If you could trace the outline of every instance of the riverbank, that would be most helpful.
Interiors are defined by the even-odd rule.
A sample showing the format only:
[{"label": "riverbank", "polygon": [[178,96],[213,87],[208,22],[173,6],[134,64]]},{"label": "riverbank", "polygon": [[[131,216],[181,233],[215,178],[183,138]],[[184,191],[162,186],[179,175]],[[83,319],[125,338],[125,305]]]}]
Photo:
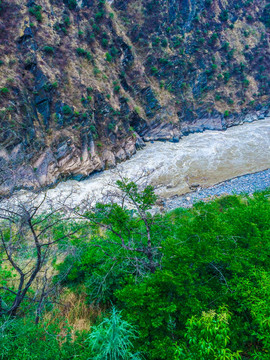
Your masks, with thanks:
[{"label": "riverbank", "polygon": [[208,188],[199,188],[198,190],[168,199],[164,203],[164,210],[169,211],[181,207],[189,208],[190,207],[197,202],[202,201],[206,202],[212,200],[217,197],[228,195],[247,193],[248,194],[252,194],[257,191],[264,190],[270,187],[270,169],[269,169],[255,173],[241,176],[223,182]]}]

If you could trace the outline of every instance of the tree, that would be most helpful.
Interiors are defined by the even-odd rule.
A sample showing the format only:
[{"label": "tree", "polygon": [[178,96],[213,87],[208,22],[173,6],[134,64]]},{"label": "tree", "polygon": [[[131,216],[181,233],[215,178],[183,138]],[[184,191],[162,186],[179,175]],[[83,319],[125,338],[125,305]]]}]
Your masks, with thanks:
[{"label": "tree", "polygon": [[[53,210],[46,208],[47,212],[43,214],[46,198],[45,194],[41,201],[38,196],[32,196],[23,202],[16,203],[14,197],[12,202],[6,202],[1,204],[0,211],[0,288],[0,316],[6,315],[15,316],[26,300],[32,305],[35,304],[36,318],[37,323],[45,300],[57,287],[57,283],[52,285],[53,268],[53,264],[59,256],[71,251],[72,249],[66,241],[80,230],[81,225],[74,223],[67,224],[68,215],[64,215],[62,207],[57,207]],[[62,278],[67,274],[61,274]]]},{"label": "tree", "polygon": [[93,198],[88,199],[79,207],[71,209],[77,221],[85,223],[85,237],[83,242],[76,240],[72,243],[77,250],[78,260],[74,263],[74,258],[68,257],[59,267],[60,272],[66,272],[72,262],[73,265],[64,283],[72,287],[80,284],[84,286],[91,301],[103,302],[108,304],[115,300],[114,293],[130,277],[140,281],[151,273],[155,273],[157,269],[161,267],[163,242],[170,232],[170,227],[166,219],[153,208],[157,198],[153,187],[148,184],[149,174],[142,173],[133,181],[127,179],[118,173],[120,178],[116,184],[110,186],[110,190],[103,194],[102,203]]},{"label": "tree", "polygon": [[[130,181],[126,178],[122,177],[116,183],[115,191],[110,192],[107,196],[107,200],[105,203],[87,204],[87,209],[84,213],[76,210],[76,214],[82,219],[87,220],[90,226],[98,229],[102,229],[106,232],[102,238],[104,242],[124,251],[127,259],[133,263],[139,273],[146,271],[153,273],[160,265],[160,244],[161,240],[157,235],[158,222],[161,218],[150,213],[150,212],[158,197],[155,195],[153,186],[144,184],[140,186],[133,181]],[[91,244],[96,247],[100,247],[103,245],[96,243]],[[113,259],[112,254],[106,254]]]}]

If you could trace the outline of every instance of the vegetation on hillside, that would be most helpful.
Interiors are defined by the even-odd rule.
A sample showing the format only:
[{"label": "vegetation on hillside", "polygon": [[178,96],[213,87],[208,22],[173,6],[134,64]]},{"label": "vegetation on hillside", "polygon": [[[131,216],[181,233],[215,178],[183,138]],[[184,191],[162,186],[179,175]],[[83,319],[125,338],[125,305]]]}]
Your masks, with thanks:
[{"label": "vegetation on hillside", "polygon": [[67,211],[41,213],[41,204],[36,205],[37,199],[29,204],[1,212],[0,303],[0,359],[16,360],[53,359],[60,360],[77,359],[140,360],[182,360],[269,359],[270,344],[269,327],[270,261],[269,257],[270,239],[270,190],[256,193],[252,196],[227,196],[208,203],[199,203],[190,209],[179,209],[159,215],[151,210],[157,200],[151,185],[142,187],[123,178],[117,184],[117,201],[111,201],[93,206],[89,203],[82,208]]}]

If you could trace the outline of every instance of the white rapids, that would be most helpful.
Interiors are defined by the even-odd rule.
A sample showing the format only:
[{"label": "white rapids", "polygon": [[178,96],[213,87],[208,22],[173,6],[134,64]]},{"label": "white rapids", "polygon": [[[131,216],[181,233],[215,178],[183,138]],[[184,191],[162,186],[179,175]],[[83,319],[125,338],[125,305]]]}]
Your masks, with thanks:
[{"label": "white rapids", "polygon": [[[47,190],[47,196],[51,199],[67,196],[72,192],[71,198],[74,206],[78,204],[87,196],[99,199],[109,184],[115,183],[119,176],[117,171],[126,177],[131,178],[144,171],[149,172],[150,182],[158,188],[157,193],[165,199],[177,195],[181,195],[190,191],[190,187],[195,186],[208,187],[226,180],[246,174],[260,171],[270,168],[270,117],[266,119],[229,128],[225,131],[206,131],[202,133],[195,133],[182,138],[179,143],[163,142],[148,143],[144,149],[136,153],[130,160],[118,165],[116,170],[112,169],[95,174],[83,181],[69,180],[58,184],[55,188]],[[23,197],[31,192],[22,190],[17,193],[18,197]]]}]

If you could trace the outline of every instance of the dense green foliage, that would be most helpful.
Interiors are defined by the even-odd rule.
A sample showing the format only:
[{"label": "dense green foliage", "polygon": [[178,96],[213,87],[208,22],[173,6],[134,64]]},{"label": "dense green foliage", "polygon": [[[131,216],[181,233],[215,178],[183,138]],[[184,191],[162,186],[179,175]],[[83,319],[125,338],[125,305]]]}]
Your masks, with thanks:
[{"label": "dense green foliage", "polygon": [[[74,339],[69,335],[70,327],[68,323],[64,331],[56,324],[47,324],[44,317],[38,325],[34,325],[30,315],[22,311],[15,320],[3,318],[0,327],[1,344],[0,359],[39,359],[42,352],[42,359],[135,359],[139,357],[148,360],[195,360],[269,359],[270,343],[270,307],[269,303],[270,287],[270,211],[269,190],[252,196],[230,196],[218,199],[210,203],[198,203],[191,209],[178,209],[162,215],[148,213],[155,200],[152,187],[148,187],[140,192],[136,184],[124,182],[118,182],[119,188],[138,206],[131,210],[116,204],[98,204],[94,212],[88,212],[83,215],[85,226],[78,235],[70,239],[77,256],[69,255],[57,266],[59,271],[55,281],[69,269],[68,276],[61,281],[63,286],[78,294],[86,294],[87,303],[106,309],[89,331],[80,331]],[[50,312],[51,304],[44,313]],[[2,285],[4,280],[0,273]],[[115,310],[114,305],[122,312]]]},{"label": "dense green foliage", "polygon": [[69,334],[68,324],[64,332],[59,327],[57,323],[48,326],[45,322],[40,325],[35,325],[34,320],[30,316],[25,319],[3,319],[0,323],[0,359],[11,360],[51,360],[74,359],[79,358],[85,360],[89,358],[90,352],[88,348],[84,350],[84,342],[86,339],[82,333],[76,341],[77,342],[72,342]]}]

